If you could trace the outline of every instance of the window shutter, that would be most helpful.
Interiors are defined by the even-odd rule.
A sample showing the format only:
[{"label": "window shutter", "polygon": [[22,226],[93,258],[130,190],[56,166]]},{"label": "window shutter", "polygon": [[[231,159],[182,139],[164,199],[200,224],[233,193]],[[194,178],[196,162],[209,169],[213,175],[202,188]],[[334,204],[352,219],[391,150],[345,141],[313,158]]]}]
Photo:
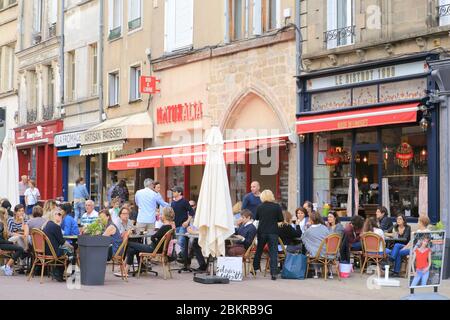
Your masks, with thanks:
[{"label": "window shutter", "polygon": [[254,0],[253,5],[253,35],[261,35],[262,33],[262,0]]},{"label": "window shutter", "polygon": [[5,53],[6,63],[6,72],[7,70],[6,77],[7,81],[6,82],[6,87],[7,91],[11,90],[13,89],[13,85],[14,79],[13,80],[14,74],[14,49],[10,47],[6,46],[5,49],[6,49]]},{"label": "window shutter", "polygon": [[230,18],[229,5],[229,1],[231,0],[223,0],[224,2],[224,6],[225,24],[224,41],[225,43],[229,43],[230,41]]},{"label": "window shutter", "polygon": [[281,0],[276,0],[276,27],[277,29],[281,28],[281,23],[282,25],[281,18]]},{"label": "window shutter", "polygon": [[[336,0],[327,0],[327,31],[333,30],[337,29],[337,5]],[[337,46],[337,41],[338,40],[334,39],[332,40],[328,40],[326,44],[327,44],[327,49],[334,48]]]},{"label": "window shutter", "polygon": [[33,5],[33,9],[34,19],[33,28],[35,33],[39,33],[41,32],[41,28],[42,8],[42,0],[34,0]]},{"label": "window shutter", "polygon": [[166,0],[165,3],[165,50],[166,52],[170,52],[173,50],[174,46],[175,23],[175,0]]},{"label": "window shutter", "polygon": [[108,104],[109,106],[113,106],[115,103],[114,104],[115,96],[115,74],[110,74],[109,77],[109,100]]},{"label": "window shutter", "polygon": [[49,17],[48,18],[49,24],[50,26],[55,23],[57,22],[58,3],[57,0],[49,0],[49,4],[48,13]]},{"label": "window shutter", "polygon": [[108,24],[110,32],[112,30],[113,30],[114,11],[114,0],[109,0],[108,3]]},{"label": "window shutter", "polygon": [[133,21],[139,18],[141,18],[141,12],[142,0],[129,0],[128,3],[128,21]]},{"label": "window shutter", "polygon": [[175,15],[174,19],[175,29],[175,34],[174,49],[179,49],[191,46],[193,42],[193,0],[175,0]]},{"label": "window shutter", "polygon": [[132,67],[130,71],[130,100],[132,101],[136,100],[137,97],[136,92],[136,88],[137,84],[136,79],[136,71],[137,71],[136,67]]}]

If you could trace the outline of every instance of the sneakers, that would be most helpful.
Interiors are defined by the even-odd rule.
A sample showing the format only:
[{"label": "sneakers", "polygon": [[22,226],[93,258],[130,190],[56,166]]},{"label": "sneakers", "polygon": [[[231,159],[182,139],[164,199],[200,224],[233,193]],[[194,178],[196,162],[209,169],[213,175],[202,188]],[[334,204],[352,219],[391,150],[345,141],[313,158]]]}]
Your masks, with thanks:
[{"label": "sneakers", "polygon": [[13,275],[13,271],[12,268],[7,265],[5,265],[0,268],[0,269],[4,274],[6,276],[11,276]]}]

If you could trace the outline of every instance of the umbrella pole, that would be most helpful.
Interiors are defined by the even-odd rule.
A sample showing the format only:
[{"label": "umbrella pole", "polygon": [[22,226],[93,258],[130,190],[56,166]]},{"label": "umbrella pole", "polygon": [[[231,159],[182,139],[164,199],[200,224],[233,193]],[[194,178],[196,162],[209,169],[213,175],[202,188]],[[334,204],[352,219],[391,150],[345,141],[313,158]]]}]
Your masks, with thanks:
[{"label": "umbrella pole", "polygon": [[209,261],[210,275],[213,276],[214,274],[214,257],[213,259],[212,255],[209,255],[208,259]]}]

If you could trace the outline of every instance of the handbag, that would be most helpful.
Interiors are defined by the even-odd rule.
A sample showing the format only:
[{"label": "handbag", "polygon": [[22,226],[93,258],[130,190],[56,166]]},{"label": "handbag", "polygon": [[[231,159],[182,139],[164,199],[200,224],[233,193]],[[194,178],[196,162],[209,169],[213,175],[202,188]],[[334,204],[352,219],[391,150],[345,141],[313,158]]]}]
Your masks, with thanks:
[{"label": "handbag", "polygon": [[294,254],[288,252],[286,256],[281,275],[282,279],[292,279],[301,280],[305,279],[306,270],[307,266],[307,257],[303,254]]}]

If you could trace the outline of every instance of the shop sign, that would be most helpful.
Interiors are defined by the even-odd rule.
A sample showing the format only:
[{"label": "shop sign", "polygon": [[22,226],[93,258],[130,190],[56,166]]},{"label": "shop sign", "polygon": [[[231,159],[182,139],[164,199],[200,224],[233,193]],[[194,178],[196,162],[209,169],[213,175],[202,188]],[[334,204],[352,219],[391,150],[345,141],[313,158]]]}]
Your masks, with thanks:
[{"label": "shop sign", "polygon": [[403,168],[407,168],[410,164],[414,156],[413,150],[410,144],[404,142],[397,148],[396,157],[399,166]]},{"label": "shop sign", "polygon": [[75,133],[71,133],[56,135],[54,141],[55,146],[59,148],[65,147],[68,148],[74,148],[81,144],[81,133],[79,132],[73,132]]},{"label": "shop sign", "polygon": [[81,144],[83,145],[113,141],[127,139],[127,132],[126,127],[116,127],[114,128],[109,128],[101,130],[85,132],[81,134]]},{"label": "shop sign", "polygon": [[55,134],[61,131],[60,127],[62,123],[56,123],[51,125],[45,126],[37,126],[32,128],[26,129],[17,129],[15,134],[16,144],[20,144],[25,143],[47,139],[49,144],[53,144]]},{"label": "shop sign", "polygon": [[157,83],[160,83],[160,79],[159,81],[156,77],[148,76],[141,76],[140,79],[140,93],[145,94],[152,94],[159,93],[160,91],[157,87]]},{"label": "shop sign", "polygon": [[422,74],[428,72],[428,64],[423,61],[413,62],[365,70],[358,71],[311,79],[307,80],[307,90],[316,90],[330,88],[334,88],[351,85],[355,85],[372,81],[378,81],[388,79],[393,79],[406,76]]},{"label": "shop sign", "polygon": [[157,108],[157,125],[175,123],[191,121],[199,120],[203,118],[203,102],[193,102],[191,103],[185,103],[162,107]]}]

